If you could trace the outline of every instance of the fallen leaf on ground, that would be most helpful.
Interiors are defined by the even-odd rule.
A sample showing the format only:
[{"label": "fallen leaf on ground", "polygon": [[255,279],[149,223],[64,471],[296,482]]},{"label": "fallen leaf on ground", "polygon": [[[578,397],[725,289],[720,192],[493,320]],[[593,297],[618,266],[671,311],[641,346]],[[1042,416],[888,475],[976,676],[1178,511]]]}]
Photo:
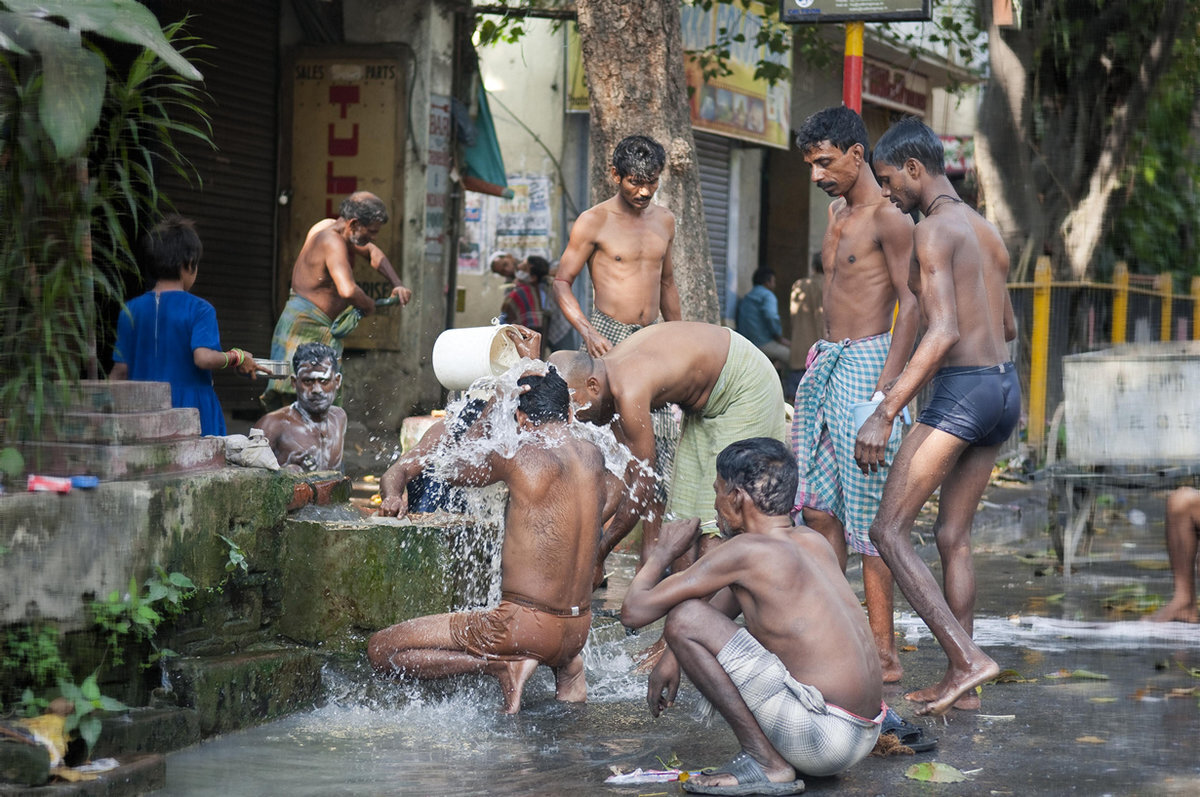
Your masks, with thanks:
[{"label": "fallen leaf on ground", "polygon": [[1068,670],[1064,668],[1052,673],[1048,673],[1046,677],[1054,679],[1063,679],[1072,678],[1086,680],[1097,680],[1106,681],[1110,679],[1107,675],[1082,669]]},{"label": "fallen leaf on ground", "polygon": [[1113,697],[1093,697],[1089,698],[1089,702],[1096,703],[1112,703],[1117,702],[1117,698]]},{"label": "fallen leaf on ground", "polygon": [[1095,736],[1088,735],[1076,738],[1077,742],[1093,744],[1107,744],[1106,740]]},{"label": "fallen leaf on ground", "polygon": [[998,673],[989,683],[1001,684],[1008,683],[1036,683],[1036,679],[1028,679],[1023,677],[1017,670],[1011,669],[1005,669]]},{"label": "fallen leaf on ground", "polygon": [[900,652],[914,652],[918,650],[917,646],[913,645],[905,645],[900,647]]},{"label": "fallen leaf on ground", "polygon": [[952,766],[936,762],[925,762],[912,765],[905,770],[905,777],[911,779],[924,782],[939,783],[948,783],[961,782],[969,780],[962,772]]},{"label": "fallen leaf on ground", "polygon": [[1170,565],[1169,561],[1159,560],[1135,560],[1134,564],[1136,569],[1151,570],[1166,570],[1170,569]]}]

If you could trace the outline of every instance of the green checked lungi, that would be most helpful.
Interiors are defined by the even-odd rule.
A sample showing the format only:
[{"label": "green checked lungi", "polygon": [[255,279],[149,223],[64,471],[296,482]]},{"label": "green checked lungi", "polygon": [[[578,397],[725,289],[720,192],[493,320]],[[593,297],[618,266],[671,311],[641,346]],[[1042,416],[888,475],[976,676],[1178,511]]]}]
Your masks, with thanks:
[{"label": "green checked lungi", "polygon": [[[342,339],[356,327],[361,314],[354,306],[348,307],[335,319],[330,319],[326,313],[310,301],[292,292],[277,323],[272,337],[270,359],[289,362],[296,349],[302,344],[312,342],[325,344],[333,348],[340,360],[343,350]],[[291,403],[295,396],[295,390],[287,378],[269,381],[264,397],[264,402],[272,392],[284,397],[283,404]]]},{"label": "green checked lungi", "polygon": [[743,336],[730,330],[730,345],[726,362],[703,408],[696,412],[685,412],[678,444],[668,506],[668,514],[678,518],[700,517],[702,523],[716,518],[714,487],[717,455],[731,443],[754,437],[770,437],[786,443],[785,408],[780,378],[766,355]]},{"label": "green checked lungi", "polygon": [[[667,405],[651,411],[653,429],[655,438],[655,468],[657,475],[655,483],[657,501],[664,503],[667,499],[667,486],[670,480],[675,452],[676,441],[679,435],[679,424],[675,418],[673,406]],[[593,308],[589,320],[593,327],[604,336],[615,346],[643,327],[639,325],[622,323]],[[586,343],[581,348],[586,351]]]},{"label": "green checked lungi", "polygon": [[792,442],[799,469],[799,484],[795,505],[796,512],[808,507],[833,515],[843,524],[845,537],[852,550],[870,556],[879,555],[869,538],[869,530],[878,509],[889,468],[899,448],[901,440],[900,424],[894,424],[886,451],[887,464],[875,473],[864,474],[853,459],[857,432],[852,415],[852,405],[870,400],[883,368],[891,344],[891,333],[837,342],[819,339],[810,350],[806,372],[797,389],[792,430]]}]

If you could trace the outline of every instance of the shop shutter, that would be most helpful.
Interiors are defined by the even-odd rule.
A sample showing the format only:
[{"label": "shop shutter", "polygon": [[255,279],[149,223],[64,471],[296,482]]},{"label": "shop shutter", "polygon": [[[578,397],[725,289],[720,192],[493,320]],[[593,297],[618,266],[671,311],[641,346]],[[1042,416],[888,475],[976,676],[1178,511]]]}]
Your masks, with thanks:
[{"label": "shop shutter", "polygon": [[732,309],[726,307],[727,299],[725,287],[728,263],[729,226],[732,141],[727,138],[699,132],[694,133],[700,172],[701,192],[717,291],[721,314],[724,319]]},{"label": "shop shutter", "polygon": [[[176,142],[198,171],[199,183],[192,186],[173,173],[163,172],[159,187],[167,193],[180,213],[195,220],[205,248],[194,293],[215,305],[223,348],[241,347],[264,359],[268,357],[275,318],[274,306],[279,66],[279,0],[259,0],[249,3],[232,0],[207,0],[203,3],[164,0],[148,4],[164,24],[192,15],[185,30],[210,48],[194,51],[194,63],[203,74],[216,149],[176,136]],[[264,383],[221,371],[215,373],[216,390],[226,412],[255,417]]]}]

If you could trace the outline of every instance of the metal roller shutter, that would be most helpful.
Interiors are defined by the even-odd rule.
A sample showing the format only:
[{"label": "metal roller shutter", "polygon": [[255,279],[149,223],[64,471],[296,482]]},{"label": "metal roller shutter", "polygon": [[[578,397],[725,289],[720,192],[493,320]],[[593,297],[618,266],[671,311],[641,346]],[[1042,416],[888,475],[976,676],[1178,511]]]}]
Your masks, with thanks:
[{"label": "metal roller shutter", "polygon": [[[189,185],[173,173],[164,175],[159,184],[180,213],[195,220],[205,248],[194,293],[215,305],[223,346],[247,348],[258,357],[268,358],[274,323],[275,234],[279,65],[279,0],[259,0],[249,3],[232,0],[207,0],[203,3],[162,0],[148,4],[164,24],[193,14],[185,30],[213,49],[200,50],[195,63],[204,76],[204,88],[212,97],[207,109],[212,120],[215,149],[179,138],[176,142],[200,173],[200,185]],[[229,372],[215,373],[217,393],[226,411],[256,416],[258,396],[266,384],[260,379],[253,382]]]},{"label": "metal roller shutter", "polygon": [[731,192],[731,161],[732,143],[730,139],[695,131],[694,135],[700,172],[701,192],[717,291],[722,318],[727,317],[728,313],[725,286],[728,266],[729,223]]}]

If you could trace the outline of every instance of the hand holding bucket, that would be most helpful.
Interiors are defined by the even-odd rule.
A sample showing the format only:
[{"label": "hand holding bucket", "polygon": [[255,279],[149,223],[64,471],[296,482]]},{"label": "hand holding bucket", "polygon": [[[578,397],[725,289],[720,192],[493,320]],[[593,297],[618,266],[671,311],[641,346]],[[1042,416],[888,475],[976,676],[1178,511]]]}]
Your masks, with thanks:
[{"label": "hand holding bucket", "polygon": [[440,383],[448,390],[465,390],[479,377],[500,375],[517,363],[523,357],[538,358],[540,354],[541,335],[527,328],[515,325],[492,326],[450,329],[441,333],[435,342],[432,357],[435,375]]}]

